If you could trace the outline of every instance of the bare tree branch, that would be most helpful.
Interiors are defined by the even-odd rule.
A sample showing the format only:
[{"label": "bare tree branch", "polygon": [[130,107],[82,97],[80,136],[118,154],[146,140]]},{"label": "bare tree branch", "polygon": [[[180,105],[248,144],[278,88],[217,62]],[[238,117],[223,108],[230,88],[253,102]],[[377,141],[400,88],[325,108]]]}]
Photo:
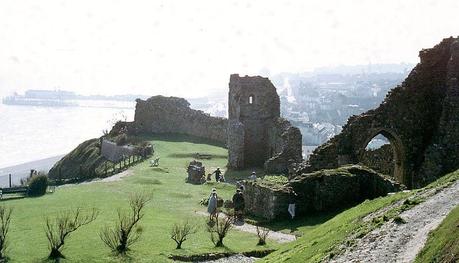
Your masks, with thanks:
[{"label": "bare tree branch", "polygon": [[[119,210],[118,211],[118,223],[113,227],[105,227],[99,232],[99,236],[104,243],[114,252],[120,254],[124,254],[128,251],[130,246],[138,241],[141,235],[141,229],[138,225],[139,221],[144,217],[144,209],[146,205],[151,199],[147,194],[135,194],[129,197],[130,214]],[[137,227],[135,232],[133,227]]]},{"label": "bare tree branch", "polygon": [[219,213],[217,213],[215,222],[212,224],[208,224],[207,227],[208,232],[211,234],[211,240],[217,248],[218,247],[222,247],[223,245],[223,240],[226,236],[229,231],[233,228],[233,224],[235,220],[234,216],[232,215],[227,215],[226,217],[220,218]]},{"label": "bare tree branch", "polygon": [[171,239],[175,241],[177,245],[175,249],[181,249],[182,243],[186,241],[189,235],[196,233],[197,230],[195,225],[191,224],[188,220],[180,224],[176,223],[175,223],[171,231]]},{"label": "bare tree branch", "polygon": [[4,259],[5,257],[5,252],[8,246],[7,237],[9,230],[11,220],[11,216],[13,209],[4,206],[0,206],[0,259]]},{"label": "bare tree branch", "polygon": [[49,256],[50,259],[65,258],[65,256],[60,251],[65,243],[65,239],[72,233],[79,229],[79,228],[92,222],[96,219],[98,215],[98,211],[96,209],[92,209],[90,213],[84,214],[81,213],[81,209],[79,207],[73,211],[67,211],[59,213],[56,218],[52,219],[51,220],[48,216],[45,220],[45,233],[48,240],[49,248],[51,250]]}]

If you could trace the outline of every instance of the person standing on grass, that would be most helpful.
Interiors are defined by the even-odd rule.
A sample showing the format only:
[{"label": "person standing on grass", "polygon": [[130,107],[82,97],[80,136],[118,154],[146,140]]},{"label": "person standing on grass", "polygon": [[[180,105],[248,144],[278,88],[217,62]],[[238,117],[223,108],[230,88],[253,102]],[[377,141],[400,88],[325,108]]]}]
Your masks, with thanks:
[{"label": "person standing on grass", "polygon": [[240,189],[237,189],[235,194],[233,195],[232,199],[234,207],[234,213],[237,219],[241,221],[243,220],[243,212],[245,208],[245,201],[242,193]]},{"label": "person standing on grass", "polygon": [[289,192],[289,197],[288,211],[291,217],[291,219],[294,219],[295,215],[296,206],[297,194],[293,189],[293,188],[290,187]]},{"label": "person standing on grass", "polygon": [[215,176],[216,182],[219,182],[221,177],[222,172],[221,171],[219,167],[217,167],[217,169],[212,173],[216,175]]},{"label": "person standing on grass", "polygon": [[217,211],[217,193],[215,188],[213,188],[209,198],[208,201],[208,206],[207,210],[209,214],[209,221],[214,221],[212,220],[216,217]]}]

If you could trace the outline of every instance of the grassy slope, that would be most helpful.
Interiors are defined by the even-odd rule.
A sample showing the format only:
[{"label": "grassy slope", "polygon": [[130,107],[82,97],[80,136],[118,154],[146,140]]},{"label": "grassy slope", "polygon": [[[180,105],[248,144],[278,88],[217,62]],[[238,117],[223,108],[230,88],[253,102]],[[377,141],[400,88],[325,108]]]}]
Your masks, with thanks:
[{"label": "grassy slope", "polygon": [[[194,254],[206,252],[229,251],[248,251],[258,249],[277,247],[272,242],[265,247],[256,247],[257,239],[255,235],[234,231],[224,240],[226,248],[215,249],[204,227],[204,216],[195,215],[195,211],[203,211],[207,209],[198,204],[200,199],[208,195],[212,187],[216,187],[220,195],[225,199],[230,199],[235,188],[229,184],[201,185],[192,185],[184,182],[186,175],[185,166],[192,159],[185,153],[205,152],[214,154],[220,157],[203,161],[207,171],[214,169],[218,166],[224,167],[227,161],[226,156],[227,150],[220,147],[203,144],[196,141],[192,142],[179,142],[184,138],[173,138],[167,142],[161,137],[160,140],[153,140],[156,152],[161,158],[160,168],[152,168],[145,162],[131,168],[134,174],[118,182],[85,184],[61,187],[54,193],[38,198],[5,201],[1,204],[14,207],[10,236],[10,245],[7,254],[13,262],[41,262],[46,258],[48,253],[46,237],[43,230],[45,216],[53,216],[59,211],[79,207],[95,207],[100,210],[100,214],[96,221],[89,225],[82,228],[70,236],[63,252],[68,258],[62,262],[123,262],[127,260],[113,257],[97,235],[103,225],[114,223],[117,208],[127,208],[127,201],[130,193],[144,191],[152,193],[153,198],[146,208],[146,214],[142,222],[144,232],[141,241],[133,247],[131,255],[131,262],[167,262],[167,255],[174,253]],[[194,222],[200,226],[199,232],[184,243],[182,252],[175,250],[175,243],[168,238],[171,225],[189,217]],[[177,157],[177,153],[185,154]]]},{"label": "grassy slope", "polygon": [[422,251],[419,253],[415,261],[416,262],[459,262],[459,206],[452,211],[437,229],[430,233],[426,244]]},{"label": "grassy slope", "polygon": [[[292,243],[283,246],[277,251],[264,258],[261,262],[318,262],[335,253],[337,246],[345,242],[347,237],[351,234],[369,230],[369,223],[363,223],[361,219],[366,215],[385,207],[398,200],[410,197],[416,191],[412,191],[408,193],[401,192],[394,195],[379,198],[369,201],[368,200],[357,206],[343,212],[326,222],[314,228],[303,228],[303,237]],[[427,188],[440,187],[449,184],[449,182],[459,179],[459,171],[456,171],[427,186]],[[391,216],[395,216],[397,211],[391,211]]]}]

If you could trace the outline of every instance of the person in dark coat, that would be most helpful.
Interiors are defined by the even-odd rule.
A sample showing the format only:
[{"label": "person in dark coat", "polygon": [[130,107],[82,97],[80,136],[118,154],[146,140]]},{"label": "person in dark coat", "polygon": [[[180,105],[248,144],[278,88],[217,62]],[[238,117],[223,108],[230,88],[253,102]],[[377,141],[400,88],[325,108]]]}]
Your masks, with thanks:
[{"label": "person in dark coat", "polygon": [[243,219],[243,212],[245,208],[245,202],[244,197],[240,189],[237,189],[235,194],[233,195],[232,199],[234,207],[234,212],[237,219],[242,221]]},{"label": "person in dark coat", "polygon": [[215,178],[216,182],[220,182],[222,173],[219,167],[217,167],[217,169],[212,173],[215,174]]}]

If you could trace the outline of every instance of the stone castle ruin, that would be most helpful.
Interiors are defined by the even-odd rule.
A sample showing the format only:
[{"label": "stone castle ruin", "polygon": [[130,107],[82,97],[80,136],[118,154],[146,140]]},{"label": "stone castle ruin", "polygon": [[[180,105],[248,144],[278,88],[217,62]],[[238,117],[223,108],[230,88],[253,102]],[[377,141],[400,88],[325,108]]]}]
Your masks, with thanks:
[{"label": "stone castle ruin", "polygon": [[267,78],[259,77],[243,77],[236,74],[230,76],[228,102],[228,111],[229,115],[228,128],[229,167],[237,169],[264,166],[266,171],[274,173],[288,173],[288,164],[298,162],[302,160],[301,143],[301,134],[299,129],[291,125],[287,120],[280,118],[280,100],[275,87]]},{"label": "stone castle ruin", "polygon": [[[248,201],[246,205],[248,211],[255,215],[270,219],[287,216],[287,199],[289,186],[298,193],[298,215],[306,214],[312,211],[322,211],[339,208],[402,189],[404,185],[409,188],[421,187],[443,175],[459,168],[459,39],[450,37],[432,48],[420,51],[420,62],[412,71],[403,83],[391,90],[379,107],[357,116],[350,117],[342,132],[315,150],[308,160],[300,164],[290,176],[290,181],[286,185],[267,186],[265,182],[246,182],[245,196]],[[371,152],[377,160],[372,159],[366,148],[370,141],[378,135],[386,137],[391,143]],[[370,164],[389,174],[394,174],[391,179],[358,164]]]},{"label": "stone castle ruin", "polygon": [[302,161],[302,147],[300,130],[290,124],[287,120],[280,118],[280,101],[274,86],[267,78],[231,75],[229,87],[229,119],[210,116],[202,111],[190,109],[190,105],[184,98],[155,96],[145,100],[137,99],[134,122],[120,123],[113,129],[121,129],[117,126],[127,127],[128,133],[183,134],[208,139],[226,145],[229,151],[229,167],[235,169],[262,167],[269,173],[288,173],[288,169],[291,163],[297,163]]},{"label": "stone castle ruin", "polygon": [[396,180],[410,188],[420,187],[447,173],[459,168],[459,39],[450,37],[444,40],[433,48],[422,50],[419,54],[421,61],[412,71],[402,84],[391,90],[378,108],[350,118],[341,133],[316,149],[307,162],[303,163],[297,173],[298,175],[326,168],[334,168],[347,164],[353,164],[362,162],[366,145],[376,136],[380,134],[389,139],[392,148],[394,163],[393,173]]},{"label": "stone castle ruin", "polygon": [[183,134],[208,139],[222,144],[226,144],[228,135],[227,130],[228,123],[226,118],[213,117],[199,110],[190,109],[190,103],[182,98],[174,97],[154,96],[146,100],[137,99],[134,122],[123,124],[128,126],[128,133],[143,133],[166,134],[170,133],[175,134]]}]

